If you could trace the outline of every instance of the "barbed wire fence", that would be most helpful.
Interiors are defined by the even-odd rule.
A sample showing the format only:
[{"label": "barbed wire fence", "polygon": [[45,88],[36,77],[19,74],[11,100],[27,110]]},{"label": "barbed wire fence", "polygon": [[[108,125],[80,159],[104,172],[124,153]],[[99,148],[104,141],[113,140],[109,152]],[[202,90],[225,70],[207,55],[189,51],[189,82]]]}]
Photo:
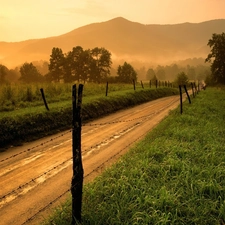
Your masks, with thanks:
[{"label": "barbed wire fence", "polygon": [[[159,113],[170,105],[180,100],[176,99],[174,100],[173,100],[168,104],[160,109],[146,116],[137,117],[130,120],[119,120],[111,122],[101,123],[85,123],[81,126],[99,126],[99,127],[116,123],[121,123],[128,122],[136,120],[139,122],[142,122]],[[73,160],[73,157],[70,158],[66,160],[65,160],[56,166],[33,178],[29,181],[21,185],[15,189],[2,196],[0,196],[0,201],[2,201],[12,194],[18,194],[20,191],[22,194],[22,189],[33,182],[34,182],[41,177],[44,176],[49,173],[68,162]],[[40,209],[24,222],[23,225],[34,219],[41,213],[52,206],[52,205],[64,196],[69,193],[73,189],[80,185],[80,181],[76,181],[72,183],[71,187],[54,199]],[[71,133],[74,131],[71,129],[61,134],[42,143],[31,148],[29,148],[4,159],[0,160],[0,163],[4,162],[20,155],[31,151],[45,144],[53,141],[58,138],[63,136],[69,133]],[[90,172],[84,176],[82,177],[85,179],[92,175],[92,174],[96,172],[106,164],[122,152],[128,147],[143,137],[145,135],[142,135],[142,136],[138,138],[133,140],[134,141],[123,148],[115,154],[103,162],[98,166]],[[190,85],[192,88],[193,98],[196,96],[197,92],[197,88],[195,84]],[[92,146],[87,149],[83,150],[82,153],[83,154],[93,149],[96,146]],[[184,87],[186,94],[188,95],[188,92],[186,92],[186,87]],[[188,97],[189,103],[190,103],[190,97]],[[198,92],[200,91],[199,89]]]}]

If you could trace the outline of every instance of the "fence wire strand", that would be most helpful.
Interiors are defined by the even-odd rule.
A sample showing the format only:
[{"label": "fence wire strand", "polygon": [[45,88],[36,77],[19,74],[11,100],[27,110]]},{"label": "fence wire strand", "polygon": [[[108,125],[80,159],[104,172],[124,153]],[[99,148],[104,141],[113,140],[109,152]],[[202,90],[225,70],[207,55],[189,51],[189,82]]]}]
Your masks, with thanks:
[{"label": "fence wire strand", "polygon": [[[76,185],[71,186],[71,188],[70,188],[65,191],[60,195],[56,198],[50,202],[45,206],[42,208],[31,217],[29,218],[22,224],[20,225],[23,225],[32,220],[35,219],[36,216],[50,207],[57,201],[64,196],[69,192],[71,191],[71,189],[75,187],[78,183],[74,184]],[[143,135],[138,138],[134,140],[134,141],[123,148],[118,152],[106,160],[97,167],[90,172],[84,176],[84,179],[91,175],[95,172],[96,172],[100,169],[104,167],[105,164],[109,162],[117,156],[121,154],[121,153],[135,142],[142,138],[142,137],[146,135]]]},{"label": "fence wire strand", "polygon": [[[119,120],[111,122],[103,123],[85,123],[81,125],[84,126],[97,126],[101,127],[102,126],[109,125],[117,123],[123,123],[130,122],[135,120],[139,120],[139,124],[140,123],[148,119],[154,115],[159,113],[177,101],[179,101],[179,99],[173,99],[172,101],[165,106],[156,111],[151,113],[146,116],[137,117],[133,119],[125,120]],[[15,193],[27,185],[28,185],[36,180],[42,176],[43,176],[49,173],[58,167],[62,166],[64,164],[70,160],[72,160],[72,157],[48,170],[43,173],[20,186],[10,192],[9,192],[3,196],[0,197],[0,201],[1,200],[5,198],[9,195]],[[0,160],[0,164],[1,163],[18,156],[22,154],[33,150],[48,143],[52,142],[52,141],[69,133],[72,132],[72,129],[69,130],[59,135],[31,148],[29,148],[25,150],[11,156],[4,159]],[[121,153],[135,142],[143,137],[145,135],[142,135],[134,140],[129,144],[123,148],[118,152],[112,156],[102,163],[100,165],[84,176],[84,178],[86,178],[99,170],[99,169],[104,167],[104,165],[113,159],[117,156],[121,154]],[[74,187],[78,184],[76,184],[72,187],[71,187],[64,192],[35,213],[23,223],[21,224],[23,225],[32,220],[40,213],[44,211],[54,204],[57,201],[69,192],[72,190],[70,189]],[[91,150],[102,143],[102,142],[98,144],[82,151],[82,155],[83,154]]]},{"label": "fence wire strand", "polygon": [[[123,123],[130,122],[136,120],[142,119],[146,119],[160,112],[169,106],[179,100],[176,99],[174,100],[173,100],[164,107],[159,110],[156,111],[146,116],[143,116],[128,120],[119,120],[111,122],[101,123],[83,123],[82,126],[102,126],[109,125],[117,123]],[[44,145],[53,141],[73,131],[72,130],[72,129],[69,130],[57,136],[39,144],[39,145],[34,146],[25,150],[10,156],[10,157],[5,158],[1,160],[0,159],[0,163],[4,162],[15,157],[20,155],[24,153],[26,153]]]}]

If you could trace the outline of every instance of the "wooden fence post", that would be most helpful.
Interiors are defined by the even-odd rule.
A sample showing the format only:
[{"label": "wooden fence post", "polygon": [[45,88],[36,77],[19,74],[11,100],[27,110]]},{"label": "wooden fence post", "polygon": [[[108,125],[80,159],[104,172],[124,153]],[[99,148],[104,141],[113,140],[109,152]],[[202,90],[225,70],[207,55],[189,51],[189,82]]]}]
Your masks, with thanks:
[{"label": "wooden fence post", "polygon": [[78,94],[78,98],[77,100],[76,93],[76,83],[72,88],[72,105],[73,111],[72,132],[72,142],[73,164],[73,175],[71,184],[72,204],[72,225],[76,225],[76,222],[81,222],[81,217],[82,199],[83,177],[83,169],[81,151],[81,111],[82,97],[83,85],[79,83]]},{"label": "wooden fence post", "polygon": [[106,97],[108,94],[108,81],[106,84]]},{"label": "wooden fence post", "polygon": [[198,94],[198,90],[197,89],[195,81],[194,83],[195,93]]},{"label": "wooden fence post", "polygon": [[141,80],[141,85],[144,90],[143,82]]},{"label": "wooden fence post", "polygon": [[44,92],[43,88],[40,89],[42,97],[42,98],[44,102],[46,108],[49,112],[49,107],[48,107],[44,93]]},{"label": "wooden fence post", "polygon": [[135,84],[135,80],[133,78],[133,85],[135,91],[136,89]]},{"label": "wooden fence post", "polygon": [[180,99],[180,111],[181,115],[183,111],[182,104],[182,92],[181,85],[179,85]]},{"label": "wooden fence post", "polygon": [[190,104],[191,104],[191,100],[189,94],[187,90],[186,85],[184,85],[184,88],[188,98]]},{"label": "wooden fence post", "polygon": [[193,84],[191,81],[192,93],[194,98],[195,96]]}]

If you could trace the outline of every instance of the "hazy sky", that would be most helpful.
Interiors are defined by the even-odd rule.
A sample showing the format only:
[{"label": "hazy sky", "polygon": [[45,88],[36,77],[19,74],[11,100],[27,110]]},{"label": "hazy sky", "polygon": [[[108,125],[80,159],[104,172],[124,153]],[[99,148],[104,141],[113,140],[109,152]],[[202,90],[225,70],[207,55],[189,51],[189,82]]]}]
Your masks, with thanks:
[{"label": "hazy sky", "polygon": [[36,38],[41,38],[60,35],[82,26],[92,23],[106,21],[120,16],[132,21],[144,24],[174,24],[186,22],[192,22],[196,23],[214,19],[225,19],[225,0],[0,0],[0,41],[19,41]]}]

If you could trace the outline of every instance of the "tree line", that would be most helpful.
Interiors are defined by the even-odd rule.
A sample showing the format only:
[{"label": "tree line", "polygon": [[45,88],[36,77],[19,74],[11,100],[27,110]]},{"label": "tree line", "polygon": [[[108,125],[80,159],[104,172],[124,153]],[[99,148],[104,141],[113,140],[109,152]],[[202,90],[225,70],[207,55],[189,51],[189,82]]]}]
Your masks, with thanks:
[{"label": "tree line", "polygon": [[60,48],[53,48],[50,57],[49,72],[46,76],[47,80],[51,82],[58,82],[62,80],[65,82],[83,81],[84,82],[88,81],[93,82],[101,82],[110,75],[110,70],[112,62],[111,57],[111,53],[104,48],[99,48],[97,47],[93,49],[84,50],[81,46],[77,46],[67,53],[65,55]]},{"label": "tree line", "polygon": [[[150,68],[146,71],[144,67],[136,71],[132,65],[126,62],[122,65],[119,65],[114,75],[115,76],[110,76],[110,72],[112,63],[111,54],[107,49],[97,47],[85,50],[80,46],[73,47],[73,49],[67,53],[63,53],[62,49],[55,47],[52,50],[49,62],[43,62],[43,68],[39,68],[32,63],[24,63],[19,69],[18,67],[13,70],[9,70],[6,66],[0,64],[0,84],[6,83],[10,80],[12,82],[16,82],[18,77],[19,77],[18,81],[26,83],[39,82],[96,82],[98,83],[108,81],[129,83],[137,80],[138,74],[147,80],[167,80],[168,78],[173,81],[177,79],[178,74],[186,75],[190,80],[204,80],[209,84],[216,84],[218,83],[225,84],[225,33],[220,34],[213,34],[211,39],[207,43],[211,50],[204,62],[210,62],[211,72],[209,72],[208,67],[202,65],[192,66],[187,65],[186,68],[178,67],[177,63],[170,66],[162,66],[158,65],[157,69]],[[43,71],[47,72],[43,75]]]},{"label": "tree line", "polygon": [[[172,82],[176,80],[178,74],[183,72],[187,75],[190,80],[204,80],[206,76],[205,75],[210,73],[209,67],[205,65],[197,64],[197,66],[193,66],[187,65],[186,67],[181,65],[173,64],[164,66],[160,65],[154,68],[150,67],[147,69],[144,67],[138,69],[134,69],[132,65],[126,62],[125,62],[116,68],[110,68],[110,73],[107,77],[102,79],[102,82],[106,81],[106,80],[112,83],[119,82],[131,83],[134,79],[136,81],[138,77],[140,81],[141,80],[151,80],[153,84],[157,80],[164,81],[168,81]],[[62,66],[57,68],[50,74],[49,69],[50,64],[46,61],[35,61],[31,63],[24,63],[20,68],[18,67],[13,70],[9,70],[4,66],[2,64],[3,71],[5,71],[1,84],[9,80],[12,82],[16,82],[17,81],[26,83],[37,82],[56,82],[63,81],[64,83],[64,78],[68,80],[69,83],[68,77],[64,77],[65,73]],[[79,73],[68,73],[71,81],[78,81],[78,79],[83,82],[82,76],[88,73],[81,72],[79,77],[77,74]],[[89,81],[88,76],[83,77]],[[1,76],[1,64],[0,66],[0,78]],[[56,73],[55,71],[60,71],[61,68],[61,72]],[[203,62],[203,58],[200,62],[199,58],[200,63]],[[91,74],[91,70],[89,70],[90,76]],[[14,79],[12,80],[12,76]]]},{"label": "tree line", "polygon": [[[172,65],[167,65],[165,66],[159,65],[156,67],[155,68],[153,67],[148,68],[148,70],[144,71],[145,76],[146,80],[156,80],[154,79],[162,80],[168,80],[173,81],[176,79],[177,75],[178,74],[183,72],[187,75],[190,80],[204,80],[206,76],[210,74],[210,67],[207,65],[199,64],[195,66],[191,65],[188,64],[184,66],[176,64],[170,64]],[[200,63],[204,63],[204,59],[202,59],[201,58]]]},{"label": "tree line", "polygon": [[[53,47],[48,66],[48,72],[43,76],[39,71],[36,66],[32,63],[25,63],[21,66],[19,70],[20,74],[19,81],[24,83],[41,82],[66,82],[64,83],[73,82],[92,82],[99,83],[104,82],[109,79],[114,82],[121,82],[125,83],[132,82],[132,80],[137,80],[137,74],[133,67],[125,61],[123,65],[118,65],[117,76],[113,78],[109,76],[112,63],[111,54],[107,49],[103,48],[96,47],[92,49],[85,50],[80,46],[76,46],[70,51],[64,54],[61,48]],[[9,71],[4,65],[0,65],[0,80],[3,84],[6,80],[6,76]]]}]

